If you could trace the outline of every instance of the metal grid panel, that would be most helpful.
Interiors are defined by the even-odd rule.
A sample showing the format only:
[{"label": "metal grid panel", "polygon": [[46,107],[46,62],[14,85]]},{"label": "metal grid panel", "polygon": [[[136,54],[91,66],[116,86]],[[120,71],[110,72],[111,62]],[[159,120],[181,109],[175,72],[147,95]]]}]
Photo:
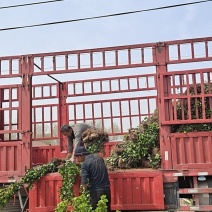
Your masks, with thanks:
[{"label": "metal grid panel", "polygon": [[77,96],[93,95],[102,94],[121,93],[128,92],[143,91],[147,91],[156,90],[156,75],[154,74],[147,74],[143,75],[137,75],[118,77],[105,78],[95,79],[67,82],[68,88],[68,97]]},{"label": "metal grid panel", "polygon": [[[58,86],[55,82],[50,84],[40,85],[33,85],[32,90],[32,105],[33,103],[32,110],[32,130],[33,132],[32,137],[33,141],[36,141],[45,140],[46,144],[58,144],[57,140],[55,139],[58,139],[58,118],[59,120],[58,113]],[[35,145],[34,142],[33,145]]]},{"label": "metal grid panel", "polygon": [[[157,105],[156,98],[156,78],[155,74],[146,74],[144,75],[140,75],[120,77],[105,78],[70,82],[67,83],[68,89],[68,96],[70,99],[66,101],[68,102],[69,122],[72,123],[86,122],[96,126],[102,128],[110,133],[110,135],[121,135],[126,132],[129,128],[138,126],[145,117],[149,117],[154,111]],[[80,98],[88,97],[83,101]],[[97,100],[92,101],[88,101],[93,98]],[[72,100],[71,97],[75,97],[75,100]]]},{"label": "metal grid panel", "polygon": [[44,105],[40,106],[33,106],[32,109],[33,113],[32,124],[33,133],[32,136],[33,140],[42,140],[57,139],[58,137],[58,112],[57,114],[58,105]]},{"label": "metal grid panel", "polygon": [[41,54],[36,54],[32,56],[34,60],[34,75],[50,74],[55,73],[72,73],[82,71],[87,71],[104,70],[122,68],[132,68],[137,67],[148,66],[153,65],[153,44],[147,44],[145,45],[135,45],[115,47],[103,48],[91,49],[74,51],[62,52],[51,53]]},{"label": "metal grid panel", "polygon": [[[142,121],[145,117],[149,117],[154,112],[150,110],[150,104],[156,105],[156,96],[148,96],[150,97],[125,98],[121,99],[92,101],[88,102],[81,102],[69,104],[69,118],[70,123],[76,123],[85,122],[90,123],[97,127],[99,127],[105,130],[110,132],[110,135],[121,135],[127,132],[129,128],[133,127],[137,127]],[[147,106],[147,112],[141,112],[142,108]],[[82,111],[82,117],[78,117],[78,110]]]},{"label": "metal grid panel", "polygon": [[161,115],[162,124],[180,124],[203,123],[210,123],[212,120],[212,82],[211,84],[212,76],[212,69],[201,69],[199,70],[178,71],[167,73],[161,75],[162,79],[162,83],[168,79],[169,83],[168,92],[162,91],[162,108],[165,108],[165,102],[169,102],[170,109],[168,111],[170,115],[166,117]]},{"label": "metal grid panel", "polygon": [[190,39],[184,40],[180,40],[168,42],[166,42],[167,45],[169,50],[169,54],[168,54],[166,59],[168,64],[186,63],[191,62],[197,62],[211,60],[212,58],[212,36],[207,38]]},{"label": "metal grid panel", "polygon": [[1,94],[0,101],[0,114],[1,118],[0,127],[0,132],[2,132],[0,139],[3,141],[7,141],[20,140],[21,138],[21,134],[19,134],[20,130],[19,128],[20,122],[20,117],[19,119],[20,111],[19,107],[20,105],[20,100],[19,87],[17,86],[4,86],[6,87],[1,86],[0,89],[0,96]]},{"label": "metal grid panel", "polygon": [[20,64],[21,66],[20,61],[21,61],[20,58],[22,57],[18,56],[15,56],[17,57],[10,56],[12,57],[0,57],[0,78],[4,78],[14,76],[12,77],[16,77],[20,76]]}]

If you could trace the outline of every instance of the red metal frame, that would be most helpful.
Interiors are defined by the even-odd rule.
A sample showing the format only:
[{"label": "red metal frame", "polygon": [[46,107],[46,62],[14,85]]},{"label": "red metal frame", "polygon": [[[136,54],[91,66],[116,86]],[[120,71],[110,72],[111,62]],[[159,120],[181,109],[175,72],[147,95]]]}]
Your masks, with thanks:
[{"label": "red metal frame", "polygon": [[[106,130],[110,128],[109,135],[113,140],[127,132],[127,128],[138,126],[146,116],[151,116],[153,112],[152,105],[159,111],[160,137],[160,148],[162,159],[162,170],[164,174],[164,182],[176,182],[178,176],[197,176],[207,168],[207,175],[212,175],[211,167],[212,161],[209,149],[211,149],[211,133],[206,132],[182,134],[171,133],[171,125],[198,123],[210,123],[212,118],[204,113],[202,117],[196,112],[196,118],[192,117],[190,111],[187,118],[182,108],[182,120],[178,119],[176,110],[180,101],[188,100],[188,108],[191,107],[190,99],[197,101],[197,98],[201,99],[201,108],[205,112],[205,98],[209,100],[209,107],[212,108],[212,92],[199,94],[194,90],[194,95],[183,94],[191,85],[195,86],[199,84],[203,87],[206,83],[210,86],[212,68],[196,69],[178,68],[171,72],[172,65],[211,61],[212,57],[211,49],[212,37],[203,38],[144,44],[92,49],[6,57],[0,57],[0,78],[21,77],[22,81],[19,85],[0,86],[0,140],[0,183],[24,174],[26,169],[32,166],[32,162],[36,164],[46,163],[53,157],[64,157],[67,146],[66,140],[61,134],[59,129],[62,124],[68,123],[89,122]],[[32,77],[45,75],[66,74],[100,71],[105,72],[111,70],[117,72],[124,68],[127,72],[121,76],[116,76],[76,80],[61,82],[36,85],[32,85]],[[17,120],[14,125],[11,115],[13,110],[17,111]],[[38,142],[47,142],[45,147],[31,147]],[[110,149],[114,144],[110,143],[106,147],[106,154],[108,157]],[[150,209],[154,206],[141,205],[137,209]],[[131,74],[130,69],[139,68],[139,73]],[[153,73],[143,72],[149,67],[154,68]],[[198,45],[202,45],[202,55],[198,55]],[[5,121],[7,112],[9,114],[8,123]],[[18,94],[13,96],[13,88]],[[173,49],[176,57],[173,59]],[[142,85],[142,79],[147,83]],[[4,93],[8,91],[8,98]],[[9,104],[5,108],[2,104]],[[8,161],[8,154],[12,156]],[[56,143],[47,143],[54,140]],[[208,207],[201,206],[203,210]],[[13,134],[18,135],[13,139]],[[17,100],[18,106],[14,105]],[[7,159],[7,164],[3,163]]]}]

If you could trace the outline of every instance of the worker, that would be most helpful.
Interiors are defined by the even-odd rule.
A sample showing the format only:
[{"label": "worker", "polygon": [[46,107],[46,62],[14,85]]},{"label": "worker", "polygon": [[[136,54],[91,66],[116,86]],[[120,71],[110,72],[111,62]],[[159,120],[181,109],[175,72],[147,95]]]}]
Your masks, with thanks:
[{"label": "worker", "polygon": [[74,152],[76,147],[82,145],[83,145],[82,139],[82,135],[87,129],[91,128],[91,126],[85,123],[77,123],[77,124],[70,126],[66,124],[62,125],[60,131],[63,135],[67,137],[68,146],[67,150],[67,154],[66,159],[70,159],[73,163],[74,159]]},{"label": "worker", "polygon": [[107,201],[108,199],[107,206],[107,211],[110,212],[111,210],[111,199],[110,184],[107,169],[103,158],[98,154],[90,154],[86,149],[84,146],[77,146],[75,150],[74,157],[75,155],[75,160],[78,164],[81,163],[81,183],[84,189],[85,190],[89,190],[92,208],[95,210],[97,206],[98,202],[101,198],[102,195],[106,195]]}]

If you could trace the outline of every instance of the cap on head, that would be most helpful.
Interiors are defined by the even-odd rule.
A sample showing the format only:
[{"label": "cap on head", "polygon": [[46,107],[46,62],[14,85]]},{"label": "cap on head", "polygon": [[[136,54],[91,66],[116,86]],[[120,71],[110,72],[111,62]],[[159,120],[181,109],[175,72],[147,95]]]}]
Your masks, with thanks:
[{"label": "cap on head", "polygon": [[76,147],[75,151],[74,156],[81,156],[90,154],[86,149],[84,146],[80,146]]}]

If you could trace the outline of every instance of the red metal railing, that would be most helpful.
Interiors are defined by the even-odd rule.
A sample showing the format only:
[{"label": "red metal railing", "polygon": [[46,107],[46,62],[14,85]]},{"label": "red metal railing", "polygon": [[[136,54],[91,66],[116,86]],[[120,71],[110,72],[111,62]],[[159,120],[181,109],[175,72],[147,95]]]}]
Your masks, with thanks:
[{"label": "red metal railing", "polygon": [[[163,188],[162,177],[162,173],[155,171],[156,172],[142,170],[134,172],[133,170],[129,170],[124,172],[113,172],[109,173],[109,177],[111,185],[111,206],[113,210],[148,210],[152,209],[157,210],[163,210],[164,208]],[[59,202],[59,188],[61,187],[62,181],[61,177],[58,173],[54,173],[46,176],[36,183],[34,185],[32,189],[29,193],[29,212],[41,211],[45,212],[50,211],[54,211],[54,209]],[[75,187],[75,194],[79,194],[79,181],[77,181],[77,185]]]}]

